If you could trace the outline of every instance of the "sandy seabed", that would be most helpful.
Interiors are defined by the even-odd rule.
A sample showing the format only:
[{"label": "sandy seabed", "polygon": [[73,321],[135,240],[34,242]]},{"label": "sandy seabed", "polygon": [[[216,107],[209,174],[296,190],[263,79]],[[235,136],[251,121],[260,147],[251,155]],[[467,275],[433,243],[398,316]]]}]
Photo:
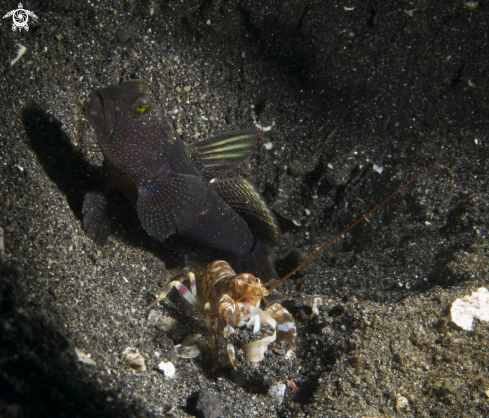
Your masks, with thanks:
[{"label": "sandy seabed", "polygon": [[[4,230],[6,255],[0,278],[0,411],[1,417],[157,417],[161,416],[362,417],[489,417],[489,324],[476,321],[473,331],[464,331],[450,321],[451,302],[488,284],[488,203],[489,85],[487,7],[481,2],[284,1],[184,1],[33,2],[23,5],[39,17],[29,21],[30,31],[13,32],[10,19],[1,20],[0,225]],[[206,353],[192,361],[176,357],[174,347],[190,333],[206,333],[204,318],[175,295],[155,309],[180,323],[170,333],[150,325],[146,307],[173,277],[189,270],[197,271],[218,256],[188,248],[178,250],[151,239],[140,226],[135,209],[120,196],[116,202],[112,233],[105,247],[98,250],[82,230],[81,211],[84,194],[100,172],[102,156],[93,145],[94,136],[84,116],[90,91],[133,78],[143,79],[183,141],[190,143],[219,133],[257,126],[262,131],[255,153],[233,174],[253,181],[275,211],[284,235],[275,251],[278,270],[282,275],[421,171],[434,164],[445,164],[451,172],[437,166],[352,230],[270,296],[269,301],[282,303],[296,319],[297,335],[293,358],[285,358],[283,346],[270,347],[263,362],[255,367],[242,360],[236,372],[224,365],[210,376],[212,360]],[[122,361],[122,353],[130,346],[145,360],[146,371],[136,372]],[[283,400],[268,396],[270,386],[288,384]],[[174,363],[175,375],[170,379],[157,369],[161,361]],[[11,68],[19,43],[26,47],[25,55]],[[2,17],[18,4],[7,0],[1,4]],[[95,364],[79,361],[75,349],[89,356]]]}]

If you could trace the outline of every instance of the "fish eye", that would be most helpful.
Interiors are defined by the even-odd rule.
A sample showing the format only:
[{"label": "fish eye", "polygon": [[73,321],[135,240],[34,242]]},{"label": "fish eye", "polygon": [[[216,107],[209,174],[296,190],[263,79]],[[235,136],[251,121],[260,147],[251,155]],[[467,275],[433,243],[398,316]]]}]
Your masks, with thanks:
[{"label": "fish eye", "polygon": [[147,114],[152,110],[153,106],[153,102],[151,98],[147,97],[140,97],[135,101],[131,107],[131,112],[132,116],[136,117],[140,117],[145,115]]},{"label": "fish eye", "polygon": [[149,106],[149,105],[145,104],[147,105],[141,105],[135,108],[136,112],[137,113],[141,115],[143,114],[148,110]]}]

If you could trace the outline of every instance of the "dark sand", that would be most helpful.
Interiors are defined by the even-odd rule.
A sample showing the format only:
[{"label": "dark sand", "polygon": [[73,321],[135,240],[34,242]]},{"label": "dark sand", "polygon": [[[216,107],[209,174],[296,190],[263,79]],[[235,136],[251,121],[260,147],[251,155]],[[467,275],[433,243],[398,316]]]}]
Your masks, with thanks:
[{"label": "dark sand", "polygon": [[[464,331],[448,320],[453,300],[488,284],[488,213],[489,79],[488,2],[381,2],[369,1],[142,1],[136,2],[82,1],[29,1],[23,5],[39,17],[26,32],[13,32],[10,19],[1,20],[0,225],[5,230],[6,256],[0,279],[0,417],[187,417],[200,390],[205,417],[221,416],[298,417],[489,417],[489,323],[476,321],[474,331]],[[178,331],[166,334],[149,323],[147,305],[184,268],[196,271],[220,255],[172,250],[146,236],[133,209],[121,196],[117,203],[112,234],[106,246],[99,251],[85,235],[81,221],[82,197],[100,171],[101,155],[88,147],[93,136],[84,115],[90,91],[131,78],[144,80],[176,129],[188,143],[227,131],[256,126],[273,127],[262,134],[255,152],[236,174],[254,181],[275,211],[284,233],[280,246],[275,249],[278,269],[283,274],[426,167],[439,162],[451,168],[456,183],[450,195],[450,173],[440,167],[432,170],[340,240],[268,298],[281,303],[293,313],[299,331],[293,359],[285,360],[281,347],[270,348],[263,363],[254,369],[244,361],[239,366],[242,387],[236,384],[229,367],[221,367],[214,376],[209,375],[211,360],[207,355],[190,361],[175,357],[173,345],[192,332],[206,333],[203,317],[175,296],[156,310],[181,322]],[[135,347],[145,359],[147,371],[137,374],[120,360],[126,347]],[[269,385],[293,380],[299,390],[287,390],[282,405],[267,395]],[[170,380],[156,369],[161,360],[174,362],[177,374]],[[10,63],[18,42],[28,50],[14,67]],[[78,362],[74,348],[91,355],[97,366]],[[17,6],[17,1],[2,1],[1,16]],[[321,299],[316,316],[312,310],[315,297]]]}]

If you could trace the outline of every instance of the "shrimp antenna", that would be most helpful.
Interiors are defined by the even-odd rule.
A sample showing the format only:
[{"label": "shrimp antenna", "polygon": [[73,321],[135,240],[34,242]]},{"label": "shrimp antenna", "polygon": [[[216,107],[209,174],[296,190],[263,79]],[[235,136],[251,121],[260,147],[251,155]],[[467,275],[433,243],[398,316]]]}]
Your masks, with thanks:
[{"label": "shrimp antenna", "polygon": [[372,209],[341,232],[335,236],[310,256],[296,268],[282,278],[277,281],[273,280],[265,284],[264,286],[274,283],[268,290],[267,295],[271,292],[299,270],[306,265],[320,253],[338,239],[347,233],[351,229],[364,220],[373,213],[415,181],[422,176],[436,167],[441,167],[445,169],[450,173],[451,179],[451,188],[449,200],[450,200],[453,194],[455,185],[453,172],[448,167],[442,164],[434,164],[417,175]]}]

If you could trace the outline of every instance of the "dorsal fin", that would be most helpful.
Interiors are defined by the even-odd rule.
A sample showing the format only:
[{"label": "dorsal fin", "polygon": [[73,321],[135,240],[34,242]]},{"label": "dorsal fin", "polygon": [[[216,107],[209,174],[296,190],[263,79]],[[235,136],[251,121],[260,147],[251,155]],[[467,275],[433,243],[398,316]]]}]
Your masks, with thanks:
[{"label": "dorsal fin", "polygon": [[217,179],[210,182],[213,189],[237,212],[243,217],[250,227],[255,235],[263,242],[269,245],[276,245],[280,239],[280,229],[277,221],[271,209],[252,183],[245,179]]},{"label": "dorsal fin", "polygon": [[255,129],[246,129],[227,133],[220,135],[189,145],[188,148],[192,161],[204,178],[210,180],[221,175],[240,164],[251,154],[256,144],[259,132]]}]

